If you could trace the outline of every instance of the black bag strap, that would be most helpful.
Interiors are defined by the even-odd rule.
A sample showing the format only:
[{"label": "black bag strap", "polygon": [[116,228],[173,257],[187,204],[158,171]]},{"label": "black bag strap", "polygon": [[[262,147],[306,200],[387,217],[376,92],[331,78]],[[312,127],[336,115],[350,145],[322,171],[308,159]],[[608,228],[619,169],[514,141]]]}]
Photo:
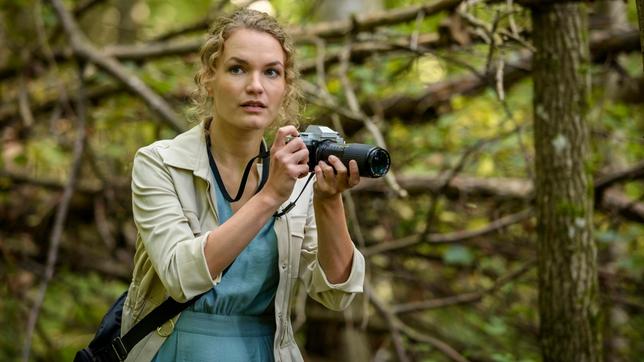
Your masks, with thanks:
[{"label": "black bag strap", "polygon": [[171,298],[166,299],[162,304],[157,307],[141,320],[121,338],[122,343],[128,352],[142,339],[151,332],[153,331],[194,303],[201,295],[199,295],[184,303],[180,303]]},{"label": "black bag strap", "polygon": [[96,352],[94,354],[95,360],[102,361],[124,361],[134,346],[150,333],[191,305],[205,293],[203,293],[184,303],[180,303],[171,298],[166,299],[162,304],[158,306],[132,327],[124,336],[115,338],[108,347]]}]

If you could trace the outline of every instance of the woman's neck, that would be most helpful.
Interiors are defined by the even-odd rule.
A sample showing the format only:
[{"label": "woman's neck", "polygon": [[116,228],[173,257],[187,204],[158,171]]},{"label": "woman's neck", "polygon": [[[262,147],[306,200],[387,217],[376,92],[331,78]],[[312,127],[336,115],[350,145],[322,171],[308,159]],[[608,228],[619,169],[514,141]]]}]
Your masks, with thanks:
[{"label": "woman's neck", "polygon": [[211,151],[218,165],[231,169],[243,170],[251,158],[257,156],[262,139],[263,134],[258,131],[256,132],[244,130],[233,130],[217,126],[214,120],[210,126],[209,136],[211,141]]}]

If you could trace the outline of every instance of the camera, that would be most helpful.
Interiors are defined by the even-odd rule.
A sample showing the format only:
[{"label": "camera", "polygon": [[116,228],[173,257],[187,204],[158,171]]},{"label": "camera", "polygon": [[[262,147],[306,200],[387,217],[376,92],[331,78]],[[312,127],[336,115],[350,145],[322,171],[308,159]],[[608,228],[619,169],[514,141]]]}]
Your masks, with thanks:
[{"label": "camera", "polygon": [[304,142],[309,152],[309,172],[313,172],[315,167],[321,159],[328,163],[328,157],[331,155],[337,156],[348,169],[349,167],[349,162],[352,158],[357,162],[360,176],[365,177],[376,178],[384,176],[388,171],[390,167],[390,154],[383,148],[366,144],[346,144],[341,136],[336,132],[328,127],[316,125],[309,125],[304,132],[300,133],[300,137]]}]

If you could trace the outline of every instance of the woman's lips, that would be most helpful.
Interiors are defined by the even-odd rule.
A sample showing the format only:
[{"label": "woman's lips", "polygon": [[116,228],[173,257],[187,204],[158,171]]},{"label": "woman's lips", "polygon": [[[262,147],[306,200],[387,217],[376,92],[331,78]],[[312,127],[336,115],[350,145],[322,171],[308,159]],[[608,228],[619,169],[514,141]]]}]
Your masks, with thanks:
[{"label": "woman's lips", "polygon": [[263,111],[266,107],[262,102],[253,101],[249,101],[249,102],[242,103],[241,106],[244,110],[245,112],[250,113],[259,113]]},{"label": "woman's lips", "polygon": [[264,109],[264,107],[259,106],[255,106],[247,105],[242,107],[246,113],[261,113]]}]

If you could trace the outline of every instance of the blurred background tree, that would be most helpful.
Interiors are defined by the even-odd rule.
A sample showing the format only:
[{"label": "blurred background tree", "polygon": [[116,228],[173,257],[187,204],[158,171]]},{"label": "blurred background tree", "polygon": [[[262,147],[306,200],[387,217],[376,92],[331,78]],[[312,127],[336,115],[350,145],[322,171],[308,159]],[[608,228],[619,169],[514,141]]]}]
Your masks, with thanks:
[{"label": "blurred background tree", "polygon": [[[580,146],[577,141],[543,135],[532,128],[545,119],[553,123],[545,127],[570,127],[566,117],[550,116],[560,108],[539,107],[533,85],[564,86],[532,73],[532,58],[544,35],[532,23],[534,1],[383,0],[163,1],[82,0],[74,1],[0,0],[0,128],[2,132],[0,171],[0,360],[12,360],[67,361],[90,340],[101,317],[129,282],[136,231],[132,222],[129,180],[134,151],[160,138],[168,138],[198,122],[190,110],[198,47],[209,24],[219,14],[246,5],[269,12],[288,25],[296,41],[307,106],[301,124],[325,124],[344,133],[348,141],[385,145],[394,160],[390,177],[364,181],[345,198],[353,238],[368,260],[368,279],[365,292],[345,313],[328,312],[299,293],[293,312],[297,340],[309,361],[537,361],[542,359],[539,330],[537,200],[533,186],[543,169],[534,166],[539,150]],[[644,355],[644,161],[644,79],[635,1],[595,1],[579,10],[590,19],[579,33],[589,41],[588,63],[577,70],[590,76],[585,117],[578,119],[587,130],[584,169],[587,179],[585,196],[594,205],[585,225],[573,218],[572,225],[587,233],[582,249],[596,248],[596,311],[603,336],[604,361],[633,361]],[[571,213],[585,202],[583,198],[558,210]],[[582,270],[578,263],[560,265],[562,270]],[[556,243],[553,252],[567,253],[565,242]],[[562,156],[562,166],[576,163],[574,157]],[[568,232],[555,234],[562,240],[575,240]],[[560,62],[571,55],[565,52],[552,54]],[[567,94],[564,87],[549,95]],[[65,23],[60,11],[70,12]]]}]

